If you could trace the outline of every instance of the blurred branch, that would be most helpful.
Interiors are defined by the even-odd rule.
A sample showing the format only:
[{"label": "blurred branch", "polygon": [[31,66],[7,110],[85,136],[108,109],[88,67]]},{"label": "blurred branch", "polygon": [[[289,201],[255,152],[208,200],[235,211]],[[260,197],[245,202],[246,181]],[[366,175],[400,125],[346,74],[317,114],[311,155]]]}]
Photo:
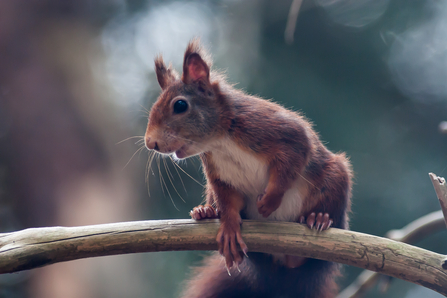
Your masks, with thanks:
[{"label": "blurred branch", "polygon": [[[441,209],[424,216],[412,222],[401,229],[397,230],[391,230],[385,236],[396,241],[400,241],[406,243],[414,243],[419,241],[428,236],[445,228],[444,218]],[[382,275],[376,272],[364,270],[357,278],[354,282],[337,295],[337,298],[359,298],[368,290],[374,286]]]},{"label": "blurred branch", "polygon": [[415,243],[438,231],[445,229],[444,218],[441,210],[439,210],[428,214],[410,223],[401,229],[397,230],[392,230],[387,233],[386,237],[396,241],[407,243]]},{"label": "blurred branch", "polygon": [[444,134],[447,134],[447,121],[442,121],[441,123],[440,121],[439,127],[439,131]]},{"label": "blurred branch", "polygon": [[441,205],[441,209],[443,213],[446,225],[447,225],[447,187],[445,179],[436,175],[432,173],[428,173],[432,181],[437,196],[440,204]]},{"label": "blurred branch", "polygon": [[[219,225],[218,220],[207,220],[198,222],[191,220],[163,220],[161,221],[141,221],[79,227],[64,227],[34,228],[0,235],[0,273],[6,273],[30,269],[58,262],[90,257],[143,252],[186,250],[217,250],[215,238]],[[282,253],[337,262],[376,271],[424,286],[447,296],[447,273],[444,268],[446,256],[406,244],[375,236],[333,228],[323,232],[308,229],[305,225],[285,222],[272,222],[244,221],[242,231],[244,239],[251,251],[271,253]]]},{"label": "blurred branch", "polygon": [[296,25],[297,19],[303,0],[293,0],[293,1],[290,8],[285,31],[285,40],[287,44],[292,44],[294,41],[294,36]]}]

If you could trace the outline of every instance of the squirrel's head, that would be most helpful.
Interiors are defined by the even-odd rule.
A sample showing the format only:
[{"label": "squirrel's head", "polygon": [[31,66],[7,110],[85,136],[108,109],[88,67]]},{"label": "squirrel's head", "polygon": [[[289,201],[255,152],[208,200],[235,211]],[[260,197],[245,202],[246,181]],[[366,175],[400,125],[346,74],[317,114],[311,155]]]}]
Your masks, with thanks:
[{"label": "squirrel's head", "polygon": [[201,47],[198,40],[194,40],[189,43],[184,56],[183,71],[181,79],[170,64],[167,68],[161,56],[155,58],[155,68],[158,81],[162,89],[162,93],[152,107],[145,136],[145,144],[148,149],[157,151],[163,154],[170,154],[174,153],[177,158],[181,159],[202,153],[207,145],[216,135],[216,131],[219,121],[219,109],[217,99],[217,85],[210,82],[210,71],[211,63],[206,54]]}]

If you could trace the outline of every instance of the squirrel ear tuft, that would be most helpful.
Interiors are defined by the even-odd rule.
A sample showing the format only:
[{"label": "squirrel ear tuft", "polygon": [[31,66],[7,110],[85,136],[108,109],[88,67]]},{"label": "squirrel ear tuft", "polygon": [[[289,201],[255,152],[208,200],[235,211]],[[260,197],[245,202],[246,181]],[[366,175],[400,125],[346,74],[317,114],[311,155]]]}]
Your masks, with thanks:
[{"label": "squirrel ear tuft", "polygon": [[208,56],[201,46],[198,39],[194,39],[189,43],[184,56],[183,71],[182,80],[185,84],[189,84],[195,81],[201,80],[209,84],[210,69],[211,63],[209,60]]},{"label": "squirrel ear tuft", "polygon": [[178,76],[177,72],[173,69],[172,68],[171,63],[167,68],[166,66],[161,55],[160,55],[155,58],[155,69],[157,77],[157,79],[162,90],[166,89],[166,88],[177,80],[178,80]]}]

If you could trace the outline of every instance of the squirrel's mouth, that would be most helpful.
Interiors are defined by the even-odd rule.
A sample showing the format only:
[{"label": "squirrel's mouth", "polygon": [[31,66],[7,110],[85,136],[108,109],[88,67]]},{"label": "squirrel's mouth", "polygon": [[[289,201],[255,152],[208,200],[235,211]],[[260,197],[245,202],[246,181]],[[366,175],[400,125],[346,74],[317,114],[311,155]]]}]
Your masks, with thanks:
[{"label": "squirrel's mouth", "polygon": [[187,152],[188,147],[185,143],[184,145],[174,152],[174,156],[178,159],[183,159],[189,156]]}]

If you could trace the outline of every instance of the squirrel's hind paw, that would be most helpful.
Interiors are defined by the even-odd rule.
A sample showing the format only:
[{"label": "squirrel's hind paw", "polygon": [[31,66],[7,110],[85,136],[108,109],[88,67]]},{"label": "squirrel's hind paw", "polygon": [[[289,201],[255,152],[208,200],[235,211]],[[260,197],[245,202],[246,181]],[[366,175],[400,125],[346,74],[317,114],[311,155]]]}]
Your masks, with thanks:
[{"label": "squirrel's hind paw", "polygon": [[313,211],[307,218],[307,219],[303,216],[301,216],[299,222],[302,223],[306,223],[307,225],[310,229],[314,229],[314,227],[317,231],[321,231],[329,229],[333,222],[328,213],[321,213],[321,212],[317,214]]}]

